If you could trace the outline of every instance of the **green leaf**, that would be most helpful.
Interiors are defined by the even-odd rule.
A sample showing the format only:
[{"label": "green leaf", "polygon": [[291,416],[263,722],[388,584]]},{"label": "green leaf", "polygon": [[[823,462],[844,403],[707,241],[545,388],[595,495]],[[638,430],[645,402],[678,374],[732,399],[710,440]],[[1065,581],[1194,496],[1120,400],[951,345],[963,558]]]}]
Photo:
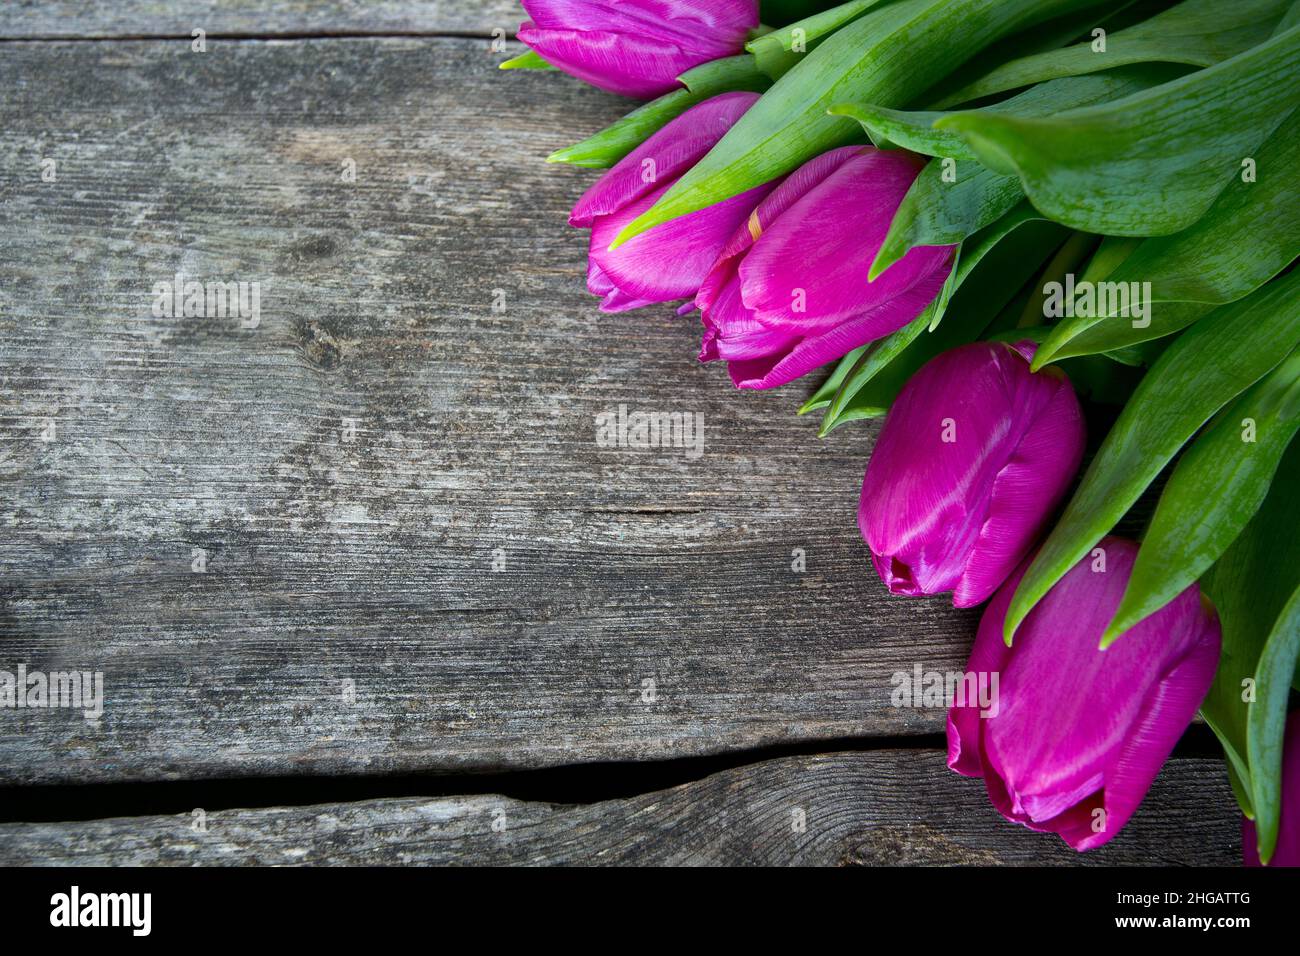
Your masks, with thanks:
[{"label": "green leaf", "polygon": [[1107,6],[1074,10],[999,41],[995,46],[985,49],[954,70],[926,92],[922,100],[930,109],[943,109],[955,104],[950,101],[950,94],[981,78],[1004,63],[1024,57],[1059,49],[1088,35],[1097,26],[1118,29],[1149,16],[1167,6],[1173,0],[1117,0]]},{"label": "green leaf", "polygon": [[1108,104],[1071,110],[1050,118],[1021,118],[980,111],[957,113],[938,121],[939,127],[960,133],[984,163],[999,173],[1018,175],[1031,202],[1047,216],[1075,228],[1107,235],[1142,236],[1163,235],[1189,227],[1207,211],[1240,168],[1242,158],[1250,156],[1300,101],[1300,26],[1220,64]]},{"label": "green leaf", "polygon": [[978,339],[1023,282],[1037,270],[1042,261],[1065,239],[1065,229],[1033,217],[1028,209],[1018,209],[971,240],[969,253],[963,253],[949,280],[949,299],[941,295],[934,305],[944,323],[937,328],[932,314],[923,313],[912,323],[880,341],[860,358],[841,386],[824,417],[819,434],[823,436],[846,422],[883,415],[908,379],[927,361],[946,350]]},{"label": "green leaf", "polygon": [[1279,615],[1261,653],[1256,673],[1256,700],[1248,706],[1247,746],[1253,785],[1253,804],[1256,812],[1257,848],[1261,861],[1268,864],[1276,847],[1281,810],[1283,750],[1289,692],[1300,654],[1300,587],[1297,587]]},{"label": "green leaf", "polygon": [[935,158],[924,167],[901,202],[879,251],[869,271],[869,280],[874,280],[915,246],[938,246],[958,243],[1007,214],[1023,200],[1024,194],[1017,178],[993,172],[977,162]]},{"label": "green leaf", "polygon": [[1224,411],[1181,457],[1162,493],[1119,607],[1102,637],[1103,648],[1114,642],[1121,634],[1168,603],[1203,574],[1243,530],[1263,502],[1280,461],[1300,425],[1300,408],[1288,407],[1288,397],[1300,396],[1300,353],[1294,353]]},{"label": "green leaf", "polygon": [[[1026,117],[1051,116],[1065,110],[1109,102],[1174,79],[1182,73],[1181,69],[1164,65],[1140,65],[1089,76],[1068,77],[1040,84],[1001,102],[985,107],[982,111]],[[900,111],[872,105],[848,103],[831,106],[831,114],[848,116],[858,121],[877,145],[890,143],[924,155],[977,161],[976,154],[958,134],[933,128],[934,122],[952,114],[940,111]]]},{"label": "green leaf", "polygon": [[1253,806],[1246,783],[1238,772],[1233,760],[1229,759],[1225,764],[1230,786],[1243,814],[1247,819],[1254,820],[1255,816]]},{"label": "green leaf", "polygon": [[744,115],[701,162],[672,186],[652,208],[628,225],[615,240],[615,246],[657,225],[707,207],[772,180],[829,149],[857,141],[862,135],[856,122],[826,114],[832,104],[856,101],[901,107],[978,50],[1019,29],[1063,13],[1096,5],[1100,0],[899,0],[868,12],[831,35],[774,85],[758,104]]},{"label": "green leaf", "polygon": [[1145,319],[1134,320],[1114,316],[1106,323],[1080,317],[1064,320],[1052,327],[1052,333],[1035,356],[1032,366],[1036,372],[1047,364],[1071,358],[1120,351],[1179,332],[1213,312],[1215,305],[1200,303],[1168,303],[1152,308],[1148,325]]},{"label": "green leaf", "polygon": [[1300,342],[1300,272],[1292,272],[1271,283],[1244,300],[1222,307],[1184,332],[1148,373],[1110,431],[1060,519],[1025,574],[1008,609],[1003,631],[1008,643],[1022,621],[1047,591],[1115,525],[1190,437],[1223,406],[1270,371]]},{"label": "green leaf", "polygon": [[1300,218],[1295,215],[1297,169],[1300,165],[1300,110],[1286,117],[1256,152],[1245,158],[1254,159],[1254,181],[1247,182],[1241,160],[1228,184],[1202,219],[1181,233],[1145,240],[1111,277],[1119,281],[1152,281],[1153,301],[1188,301],[1222,304],[1244,297],[1278,274],[1300,254]]},{"label": "green leaf", "polygon": [[1037,224],[1017,236],[1010,251],[1011,260],[1001,263],[1006,251],[1000,255],[997,267],[1004,265],[1012,271],[1003,274],[1003,284],[1012,282],[1016,266],[1022,266],[1028,261],[1042,261],[1031,259],[1036,254],[1050,250],[1061,243],[1067,237],[1064,228],[1045,220],[1026,202],[1022,202],[999,219],[965,240],[958,250],[953,272],[931,311],[929,330],[934,331],[942,321],[952,297],[962,286],[977,267],[1005,240],[1029,223]]},{"label": "green leaf", "polygon": [[[885,240],[870,270],[873,279],[917,245],[939,245],[957,242],[1001,216],[1025,196],[1017,177],[999,175],[972,159],[955,158],[931,161],[918,177],[900,205]],[[1144,66],[1116,72],[1114,76],[1069,78],[1039,87],[987,110],[1013,115],[1052,115],[1073,106],[1109,101],[1166,81],[1171,75],[1167,67]],[[897,136],[899,144],[912,149],[926,144],[908,133],[902,123],[881,125],[877,135]],[[835,107],[862,120],[869,112],[881,119],[881,112],[872,107]],[[962,154],[972,152],[956,134],[930,130],[934,136],[956,141]],[[958,115],[894,112],[893,117]],[[930,146],[947,145],[949,141],[931,140]]]},{"label": "green leaf", "polygon": [[1291,5],[1286,14],[1284,15],[1275,28],[1273,35],[1275,36],[1287,30],[1296,25],[1300,24],[1300,0],[1296,0]]},{"label": "green leaf", "polygon": [[[775,81],[780,78],[829,35],[875,6],[889,0],[852,0],[764,35],[747,43],[745,48],[753,55],[758,69]],[[802,51],[795,50],[796,40],[801,41],[804,47]]]},{"label": "green leaf", "polygon": [[[1201,581],[1201,587],[1217,607],[1223,635],[1221,658],[1213,683],[1200,712],[1219,738],[1248,799],[1247,814],[1259,821],[1261,808],[1254,805],[1263,793],[1265,806],[1278,784],[1269,767],[1267,738],[1262,730],[1255,732],[1254,749],[1262,759],[1251,760],[1251,723],[1272,724],[1278,695],[1285,709],[1285,688],[1292,678],[1281,668],[1287,653],[1284,637],[1272,648],[1267,685],[1260,680],[1263,654],[1279,629],[1284,633],[1293,612],[1291,603],[1300,581],[1300,506],[1295,490],[1300,481],[1300,443],[1293,442],[1283,459],[1268,496],[1254,518]],[[1252,713],[1260,705],[1267,713],[1256,716]]]},{"label": "green leaf", "polygon": [[[1172,342],[1168,340],[1150,340],[1094,353],[1121,363],[1136,367],[1148,368],[1155,363]],[[1088,358],[1093,356],[1089,355],[1080,358]]]},{"label": "green leaf", "polygon": [[536,70],[554,70],[555,68],[534,51],[530,49],[524,53],[500,63],[498,69],[507,70],[519,69]]},{"label": "green leaf", "polygon": [[1235,0],[1226,4],[1221,0],[1186,0],[1174,7],[1133,26],[1105,36],[1105,52],[1094,50],[1095,38],[1075,45],[1009,61],[980,79],[945,98],[945,107],[1059,78],[1099,72],[1131,64],[1155,61],[1207,68],[1268,40],[1292,0]]},{"label": "green leaf", "polygon": [[[926,331],[931,320],[928,309],[904,327],[870,344],[852,368],[825,412],[818,435],[823,438],[843,422],[884,414],[888,407],[888,402],[871,401],[859,402],[854,408],[855,414],[845,417],[852,401],[859,396],[866,385],[874,380],[904,354]],[[897,393],[897,389],[889,389],[889,402]],[[929,349],[918,349],[915,354],[921,354]],[[936,335],[928,335],[926,339],[937,339]]]},{"label": "green leaf", "polygon": [[771,85],[766,76],[757,70],[752,57],[741,55],[714,60],[688,71],[678,78],[685,87],[664,95],[644,105],[588,139],[552,153],[546,161],[600,169],[611,167],[660,129],[695,105],[718,94],[733,91],[763,92]]},{"label": "green leaf", "polygon": [[840,360],[831,374],[806,402],[798,410],[797,414],[801,416],[829,405],[845,378],[858,360],[870,347],[870,343],[853,350]]},{"label": "green leaf", "polygon": [[1300,167],[1300,113],[1292,112],[1254,155],[1256,182],[1247,182],[1237,175],[1198,223],[1174,235],[1145,240],[1107,278],[1112,282],[1150,283],[1148,316],[1152,325],[1146,328],[1110,311],[1094,310],[1094,314],[1063,319],[1036,358],[1035,368],[1062,357],[1099,352],[1154,338],[1182,328],[1208,312],[1211,306],[1190,303],[1224,304],[1247,295],[1280,272],[1300,254],[1300,217],[1295,216],[1295,170]]}]

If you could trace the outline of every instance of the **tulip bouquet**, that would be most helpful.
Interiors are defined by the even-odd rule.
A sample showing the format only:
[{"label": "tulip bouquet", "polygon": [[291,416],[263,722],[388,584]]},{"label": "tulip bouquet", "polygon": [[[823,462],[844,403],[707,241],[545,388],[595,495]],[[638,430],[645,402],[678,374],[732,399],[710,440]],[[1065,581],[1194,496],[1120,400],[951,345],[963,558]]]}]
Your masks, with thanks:
[{"label": "tulip bouquet", "polygon": [[[1057,834],[1079,851],[1105,844],[1126,823],[1197,710],[1223,743],[1229,778],[1245,815],[1246,857],[1254,863],[1300,862],[1300,724],[1287,716],[1300,648],[1300,378],[1300,225],[1295,202],[1300,136],[1300,1],[1274,0],[862,0],[843,3],[741,0],[525,0],[524,53],[503,67],[561,70],[611,92],[647,100],[621,120],[549,159],[605,172],[573,207],[571,225],[590,230],[588,287],[608,313],[673,302],[701,316],[701,360],[723,362],[738,389],[767,389],[820,373],[799,414],[821,413],[820,435],[855,421],[884,418],[862,487],[858,521],[876,573],[895,595],[950,594],[961,608],[985,604],[969,670],[1000,674],[996,713],[956,700],[948,715],[949,766],[984,781],[992,804],[1010,821]],[[1121,522],[1144,529],[1139,543],[1114,534]]]}]

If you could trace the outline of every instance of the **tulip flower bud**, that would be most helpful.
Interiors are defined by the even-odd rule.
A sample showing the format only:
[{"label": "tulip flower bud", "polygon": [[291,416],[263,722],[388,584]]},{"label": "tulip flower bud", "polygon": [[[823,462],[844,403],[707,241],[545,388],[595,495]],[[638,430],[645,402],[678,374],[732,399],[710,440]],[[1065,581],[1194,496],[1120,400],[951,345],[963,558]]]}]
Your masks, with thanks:
[{"label": "tulip flower bud", "polygon": [[690,68],[715,59],[742,53],[749,34],[759,24],[758,0],[522,0],[526,13],[533,19],[521,25],[517,37],[553,66],[604,90],[633,97],[653,98],[679,87],[675,79]]},{"label": "tulip flower bud", "polygon": [[902,327],[920,314],[940,292],[952,266],[952,247],[916,247],[872,282],[867,277],[896,211],[925,161],[905,151],[856,146],[833,150],[808,162],[773,190],[732,238],[695,298],[705,325],[700,361],[726,360],[734,385],[743,388],[777,387]]},{"label": "tulip flower bud", "polygon": [[956,701],[948,713],[948,766],[962,775],[983,777],[992,804],[1005,818],[1034,830],[1057,833],[1075,850],[1095,849],[1115,836],[1137,809],[1158,772],[1194,716],[1212,682],[1219,658],[1221,639],[1217,616],[1193,584],[1160,610],[1133,627],[1105,651],[1099,649],[1101,636],[1120,602],[1138,552],[1135,542],[1109,536],[1051,589],[1021,625],[1010,649],[1002,638],[1007,608],[1024,572],[1023,566],[1002,588],[983,614],[968,667],[970,674],[998,674],[996,706],[982,710],[980,701]]},{"label": "tulip flower bud", "polygon": [[589,255],[588,290],[602,298],[603,311],[618,312],[652,304],[693,297],[727,240],[774,184],[763,186],[657,227],[612,250],[608,247],[625,225],[655,203],[684,173],[703,157],[759,98],[758,93],[732,91],[697,104],[657,132],[600,178],[577,203],[569,219],[572,226],[592,229]]},{"label": "tulip flower bud", "polygon": [[[1300,710],[1289,714],[1284,734],[1281,787],[1281,808],[1276,845],[1268,866],[1300,867]],[[1246,866],[1261,866],[1256,828],[1254,821],[1243,818],[1243,861]]]},{"label": "tulip flower bud", "polygon": [[900,392],[889,412],[865,474],[858,520],[877,572],[894,594],[925,595],[953,591],[953,605],[967,608],[987,600],[1027,553],[1076,474],[1087,438],[1081,409],[1069,380],[1058,370],[1029,371],[1034,345],[977,342],[945,352],[922,367]]}]

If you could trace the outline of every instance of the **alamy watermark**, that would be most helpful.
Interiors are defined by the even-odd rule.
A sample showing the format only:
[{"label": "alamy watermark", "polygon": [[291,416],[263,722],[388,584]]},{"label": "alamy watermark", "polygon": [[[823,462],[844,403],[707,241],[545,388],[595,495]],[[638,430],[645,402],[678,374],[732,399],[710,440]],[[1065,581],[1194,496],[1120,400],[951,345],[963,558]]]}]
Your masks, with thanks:
[{"label": "alamy watermark", "polygon": [[151,926],[152,894],[147,892],[115,893],[82,892],[78,885],[72,885],[68,893],[57,893],[50,897],[51,912],[49,919],[50,925],[57,928],[98,927],[122,927],[131,929],[134,937],[150,936]]},{"label": "alamy watermark", "polygon": [[1151,323],[1151,282],[1082,281],[1077,283],[1073,274],[1066,274],[1064,282],[1051,281],[1044,285],[1043,315],[1047,318],[1131,317],[1133,328],[1148,328]]},{"label": "alamy watermark", "polygon": [[209,280],[205,282],[186,280],[182,273],[177,273],[172,280],[163,280],[155,283],[152,289],[153,298],[152,313],[155,318],[190,318],[239,319],[242,328],[255,329],[260,323],[261,286],[259,282]]},{"label": "alamy watermark", "polygon": [[26,664],[18,664],[16,673],[0,669],[0,709],[81,709],[87,721],[97,721],[103,713],[104,679],[102,672],[74,671],[53,671],[48,673],[38,670],[29,671]]},{"label": "alamy watermark", "polygon": [[692,460],[700,458],[704,451],[704,415],[699,412],[663,412],[629,411],[627,405],[621,403],[616,411],[606,411],[595,416],[597,445],[602,448],[625,448],[638,450],[675,448],[684,450],[685,457]]},{"label": "alamy watermark", "polygon": [[891,677],[892,690],[890,700],[893,707],[940,708],[971,706],[980,708],[980,717],[995,718],[999,711],[998,694],[999,672],[954,672],[926,671],[918,661],[911,672],[903,671],[894,672]]}]

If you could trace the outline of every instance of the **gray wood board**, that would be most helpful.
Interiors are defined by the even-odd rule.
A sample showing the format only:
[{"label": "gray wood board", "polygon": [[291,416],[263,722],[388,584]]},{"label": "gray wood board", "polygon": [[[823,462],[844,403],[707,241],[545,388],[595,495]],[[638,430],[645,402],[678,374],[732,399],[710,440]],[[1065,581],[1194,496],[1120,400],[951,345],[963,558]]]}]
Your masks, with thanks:
[{"label": "gray wood board", "polygon": [[323,33],[429,33],[490,35],[499,28],[511,35],[526,16],[517,0],[287,0],[113,0],[104,3],[81,0],[7,0],[0,8],[0,38],[191,36],[194,29],[202,29],[209,35],[256,35]]},{"label": "gray wood board", "polygon": [[[876,426],[853,425],[819,442],[813,421],[793,415],[807,385],[764,394],[734,392],[722,368],[697,364],[698,320],[662,309],[605,317],[585,290],[585,235],[566,226],[566,212],[594,175],[543,163],[547,152],[620,116],[626,104],[557,74],[499,73],[483,41],[462,39],[339,39],[213,44],[204,55],[167,42],[10,44],[0,66],[0,424],[0,666],[102,671],[108,700],[98,722],[66,709],[0,712],[0,765],[10,783],[495,769],[703,754],[780,742],[941,732],[944,712],[890,707],[894,671],[962,669],[977,616],[936,600],[892,599],[874,576],[855,525],[859,485]],[[236,319],[154,318],[152,287],[180,272],[190,279],[260,282],[261,324],[244,329]],[[704,455],[598,447],[594,416],[616,408],[704,415]],[[56,182],[42,181],[42,159],[55,160]],[[356,182],[341,181],[346,160],[356,162]]]},{"label": "gray wood board", "polygon": [[1241,831],[1221,760],[1175,759],[1166,765],[1139,812],[1116,838],[1100,850],[1077,855],[1054,835],[1034,833],[1004,821],[988,803],[982,782],[950,774],[935,751],[881,751],[779,759],[736,768],[672,789],[619,800],[573,806],[528,803],[497,796],[397,800],[98,820],[82,823],[0,825],[0,864],[263,865],[334,864],[749,864],[777,865],[1164,864],[1239,864]]}]

